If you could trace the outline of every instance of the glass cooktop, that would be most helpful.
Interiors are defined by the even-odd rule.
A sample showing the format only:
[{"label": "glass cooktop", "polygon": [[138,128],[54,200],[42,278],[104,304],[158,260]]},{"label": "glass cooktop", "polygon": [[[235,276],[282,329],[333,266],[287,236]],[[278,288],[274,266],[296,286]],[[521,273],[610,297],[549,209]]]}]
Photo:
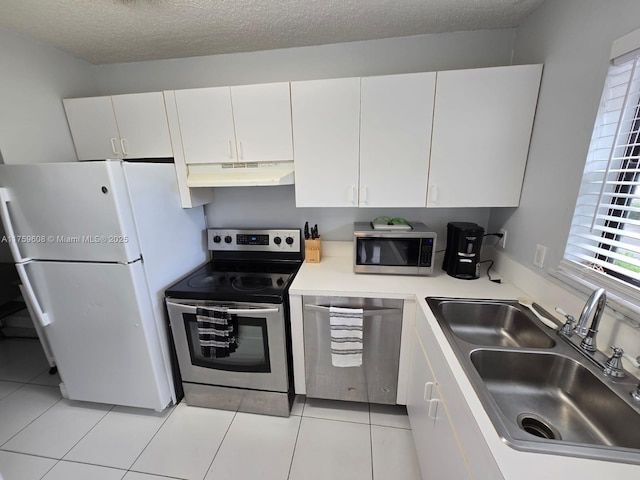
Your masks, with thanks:
[{"label": "glass cooktop", "polygon": [[241,262],[212,261],[194,271],[166,290],[166,296],[174,298],[206,300],[241,301],[272,303],[282,303],[292,281],[302,262],[255,262],[251,261]]}]

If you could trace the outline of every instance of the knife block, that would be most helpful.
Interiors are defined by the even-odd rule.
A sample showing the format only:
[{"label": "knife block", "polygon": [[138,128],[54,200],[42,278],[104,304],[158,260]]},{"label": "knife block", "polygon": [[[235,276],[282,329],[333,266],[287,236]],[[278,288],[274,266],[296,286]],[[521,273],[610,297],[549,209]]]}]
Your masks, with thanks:
[{"label": "knife block", "polygon": [[320,237],[316,239],[305,239],[305,263],[319,263],[321,259],[321,242]]}]

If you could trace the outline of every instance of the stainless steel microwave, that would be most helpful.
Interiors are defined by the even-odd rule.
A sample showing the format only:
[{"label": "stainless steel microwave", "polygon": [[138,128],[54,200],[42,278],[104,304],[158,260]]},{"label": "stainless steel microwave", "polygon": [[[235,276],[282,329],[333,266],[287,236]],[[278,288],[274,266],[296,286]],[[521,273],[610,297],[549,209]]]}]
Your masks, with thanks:
[{"label": "stainless steel microwave", "polygon": [[410,275],[431,275],[433,271],[433,264],[435,255],[436,233],[429,230],[427,226],[422,223],[411,223],[408,230],[374,228],[370,222],[354,222],[354,273],[363,273],[391,274]]}]

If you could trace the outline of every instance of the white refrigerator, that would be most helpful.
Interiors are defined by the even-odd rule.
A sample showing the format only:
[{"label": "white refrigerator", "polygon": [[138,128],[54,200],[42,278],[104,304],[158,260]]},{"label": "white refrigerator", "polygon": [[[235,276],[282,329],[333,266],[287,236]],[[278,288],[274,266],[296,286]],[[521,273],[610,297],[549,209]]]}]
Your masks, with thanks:
[{"label": "white refrigerator", "polygon": [[168,327],[163,300],[164,289],[207,260],[204,208],[181,209],[174,165],[167,163],[125,162],[117,160],[101,161],[19,165],[0,165],[0,211],[5,231],[29,306],[50,349],[61,378],[63,394],[71,399],[162,410],[176,400],[171,364]]}]

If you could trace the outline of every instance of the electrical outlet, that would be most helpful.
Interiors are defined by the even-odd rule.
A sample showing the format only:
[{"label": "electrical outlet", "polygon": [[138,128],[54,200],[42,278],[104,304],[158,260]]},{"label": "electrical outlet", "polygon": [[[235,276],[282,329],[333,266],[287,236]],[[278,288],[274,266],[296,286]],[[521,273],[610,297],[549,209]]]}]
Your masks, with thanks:
[{"label": "electrical outlet", "polygon": [[536,247],[533,263],[536,267],[543,268],[547,251],[547,247],[543,246],[544,245],[537,244]]},{"label": "electrical outlet", "polygon": [[500,229],[499,232],[503,235],[500,239],[499,237],[498,246],[499,248],[500,246],[503,250],[504,249],[506,248],[506,244],[507,232],[505,229]]}]

